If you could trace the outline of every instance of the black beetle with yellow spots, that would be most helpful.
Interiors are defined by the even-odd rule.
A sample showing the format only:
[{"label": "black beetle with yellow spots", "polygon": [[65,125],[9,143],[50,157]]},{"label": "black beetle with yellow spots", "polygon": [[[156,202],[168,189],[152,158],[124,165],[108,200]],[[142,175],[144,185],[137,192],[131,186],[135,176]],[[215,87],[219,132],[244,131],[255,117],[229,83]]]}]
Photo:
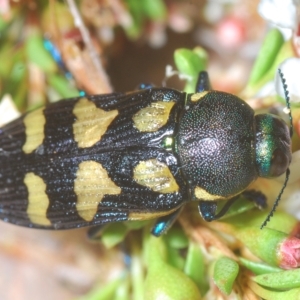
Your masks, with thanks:
[{"label": "black beetle with yellow spots", "polygon": [[[201,71],[195,94],[188,94],[167,88],[151,88],[134,92],[80,97],[54,103],[28,113],[0,129],[0,218],[8,222],[27,227],[51,229],[64,229],[103,224],[113,222],[158,218],[152,233],[158,236],[167,230],[186,202],[198,201],[201,215],[208,221],[220,218],[241,192],[256,202],[265,200],[262,193],[244,190],[258,177],[276,177],[287,171],[291,161],[290,130],[283,120],[271,114],[254,115],[254,111],[242,100],[231,94],[211,90],[207,73]],[[217,213],[217,202],[228,200],[221,212]]]}]

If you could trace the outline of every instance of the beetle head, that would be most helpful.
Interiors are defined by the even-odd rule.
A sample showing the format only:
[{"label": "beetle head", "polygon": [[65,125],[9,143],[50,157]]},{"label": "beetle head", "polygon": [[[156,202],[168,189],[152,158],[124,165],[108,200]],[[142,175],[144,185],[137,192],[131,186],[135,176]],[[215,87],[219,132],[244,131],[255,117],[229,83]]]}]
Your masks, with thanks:
[{"label": "beetle head", "polygon": [[258,169],[258,173],[260,177],[269,177],[267,178],[277,177],[285,173],[288,168],[292,158],[291,151],[291,141],[289,128],[285,122],[277,116],[270,114],[260,114],[255,116],[256,138],[255,144],[256,158],[256,165]]}]

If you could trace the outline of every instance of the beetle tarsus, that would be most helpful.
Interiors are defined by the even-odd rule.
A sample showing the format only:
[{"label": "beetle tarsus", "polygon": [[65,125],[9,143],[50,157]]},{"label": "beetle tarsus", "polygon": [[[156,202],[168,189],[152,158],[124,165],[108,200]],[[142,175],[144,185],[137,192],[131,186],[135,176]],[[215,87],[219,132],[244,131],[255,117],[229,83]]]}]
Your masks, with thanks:
[{"label": "beetle tarsus", "polygon": [[155,87],[155,85],[151,83],[142,83],[138,85],[135,90],[143,90],[150,89]]},{"label": "beetle tarsus", "polygon": [[205,221],[212,222],[210,221],[216,220],[217,202],[218,201],[200,201],[198,205],[199,212],[202,217]]},{"label": "beetle tarsus", "polygon": [[158,237],[168,231],[168,230],[173,224],[176,220],[182,209],[183,208],[179,208],[172,213],[168,215],[161,217],[160,218],[156,220],[155,224],[152,229],[151,232],[154,236]]},{"label": "beetle tarsus", "polygon": [[201,71],[199,74],[197,83],[196,88],[196,93],[200,93],[202,92],[211,90],[211,87],[208,73],[205,71]]},{"label": "beetle tarsus", "polygon": [[200,201],[198,208],[201,215],[204,219],[204,220],[209,222],[212,221],[217,220],[223,217],[227,212],[234,202],[239,199],[239,196],[235,196],[227,201],[226,203],[218,213],[217,212],[217,201]]}]

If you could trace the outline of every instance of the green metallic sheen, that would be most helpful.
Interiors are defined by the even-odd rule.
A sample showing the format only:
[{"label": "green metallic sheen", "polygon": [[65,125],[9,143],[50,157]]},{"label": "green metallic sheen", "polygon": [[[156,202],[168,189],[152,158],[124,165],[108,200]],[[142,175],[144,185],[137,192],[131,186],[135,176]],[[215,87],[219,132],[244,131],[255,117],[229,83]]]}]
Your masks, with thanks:
[{"label": "green metallic sheen", "polygon": [[278,117],[274,115],[268,114],[260,114],[255,116],[256,130],[256,163],[258,170],[259,176],[264,177],[276,177],[284,173],[288,167],[291,161],[291,156],[289,132],[289,128],[283,120]]},{"label": "green metallic sheen", "polygon": [[163,143],[163,147],[168,151],[172,151],[174,148],[174,139],[171,137],[166,137],[165,139],[164,137]]}]

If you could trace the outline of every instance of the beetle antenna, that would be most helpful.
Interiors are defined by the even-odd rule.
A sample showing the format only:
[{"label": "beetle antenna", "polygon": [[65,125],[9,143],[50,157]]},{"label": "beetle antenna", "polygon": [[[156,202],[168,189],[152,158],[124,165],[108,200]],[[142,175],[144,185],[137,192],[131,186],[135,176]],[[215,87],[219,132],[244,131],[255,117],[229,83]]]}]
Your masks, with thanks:
[{"label": "beetle antenna", "polygon": [[[270,212],[265,220],[261,226],[260,229],[263,229],[270,220],[274,213],[277,207],[283,193],[287,185],[288,179],[289,181],[290,170],[288,169],[287,168],[285,181],[281,190],[275,202],[274,203],[272,208]],[[286,106],[289,111],[290,129],[290,136],[291,138],[293,134],[292,113],[291,115],[290,102],[289,93],[287,89],[286,81],[280,69],[278,69],[278,72],[283,86],[285,97],[286,102]]]},{"label": "beetle antenna", "polygon": [[275,202],[274,203],[272,208],[267,217],[262,224],[260,228],[260,229],[264,229],[262,228],[265,227],[270,220],[277,207],[283,193],[286,187],[287,183],[289,179],[290,171],[291,170],[287,169],[286,174],[286,176],[285,181],[281,190]]},{"label": "beetle antenna", "polygon": [[292,137],[293,133],[293,127],[292,120],[293,122],[290,106],[290,102],[289,93],[287,89],[287,86],[286,81],[282,72],[281,73],[281,69],[278,69],[278,72],[283,86],[285,97],[286,102],[286,106],[289,112],[290,128],[290,137]]}]

